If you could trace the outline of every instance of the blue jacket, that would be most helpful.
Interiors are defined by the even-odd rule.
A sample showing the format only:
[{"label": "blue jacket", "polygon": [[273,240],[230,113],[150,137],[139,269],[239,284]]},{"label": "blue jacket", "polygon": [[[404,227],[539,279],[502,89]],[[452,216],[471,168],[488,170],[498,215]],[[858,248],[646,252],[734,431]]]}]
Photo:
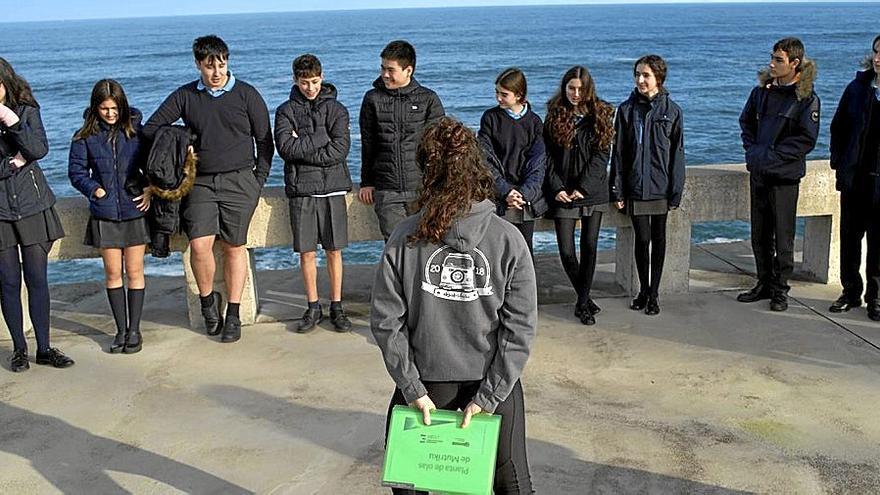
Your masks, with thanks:
[{"label": "blue jacket", "polygon": [[[138,210],[133,200],[138,194],[132,194],[126,190],[126,183],[130,178],[140,174],[147,149],[141,146],[140,136],[142,114],[132,107],[131,112],[132,123],[137,135],[129,139],[121,130],[117,131],[114,149],[110,141],[110,128],[102,122],[99,133],[83,139],[74,140],[70,146],[68,175],[72,185],[90,200],[90,214],[97,219],[117,221],[128,220],[144,216],[144,212]],[[95,192],[100,186],[108,193],[102,198],[95,197]]]},{"label": "blue jacket", "polygon": [[[848,191],[853,187],[856,174],[865,151],[864,141],[871,119],[872,100],[876,97],[872,82],[875,77],[874,69],[858,72],[855,78],[846,88],[841,98],[831,124],[830,149],[830,167],[836,171],[836,188],[840,191]],[[880,171],[874,169],[874,174]]]}]

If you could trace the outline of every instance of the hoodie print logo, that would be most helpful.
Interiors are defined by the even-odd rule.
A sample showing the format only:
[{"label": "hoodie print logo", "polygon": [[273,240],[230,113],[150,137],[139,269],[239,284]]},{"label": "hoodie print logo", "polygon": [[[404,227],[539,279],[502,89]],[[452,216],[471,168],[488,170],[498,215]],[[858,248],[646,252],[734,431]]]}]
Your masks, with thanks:
[{"label": "hoodie print logo", "polygon": [[490,284],[490,271],[489,264],[484,254],[480,250],[475,248],[469,253],[461,253],[453,251],[449,246],[443,246],[434,252],[427,260],[424,273],[425,279],[422,283],[422,290],[436,297],[452,301],[468,302],[476,300],[481,296],[489,296],[495,294]]}]

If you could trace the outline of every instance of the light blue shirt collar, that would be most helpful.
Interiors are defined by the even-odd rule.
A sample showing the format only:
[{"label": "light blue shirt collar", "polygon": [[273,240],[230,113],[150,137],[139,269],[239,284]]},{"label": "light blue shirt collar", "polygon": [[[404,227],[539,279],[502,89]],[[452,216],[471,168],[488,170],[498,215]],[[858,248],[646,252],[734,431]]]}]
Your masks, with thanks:
[{"label": "light blue shirt collar", "polygon": [[509,116],[515,120],[518,120],[525,116],[529,109],[528,103],[524,103],[522,111],[518,113],[514,112],[510,109],[505,109],[505,110]]},{"label": "light blue shirt collar", "polygon": [[214,90],[205,86],[201,78],[198,79],[197,90],[202,91],[207,91],[208,94],[214,97],[218,97],[232,90],[236,80],[232,73],[228,73],[228,80],[226,84],[221,88]]}]

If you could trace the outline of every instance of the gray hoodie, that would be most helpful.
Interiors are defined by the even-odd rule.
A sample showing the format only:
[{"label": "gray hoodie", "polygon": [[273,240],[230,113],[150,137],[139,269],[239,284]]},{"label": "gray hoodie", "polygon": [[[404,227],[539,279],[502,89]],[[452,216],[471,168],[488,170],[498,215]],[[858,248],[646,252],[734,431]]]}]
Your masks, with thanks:
[{"label": "gray hoodie", "polygon": [[506,399],[523,372],[537,324],[537,299],[534,266],[524,239],[514,226],[496,215],[494,202],[486,200],[475,204],[467,215],[455,221],[444,237],[442,245],[420,243],[407,246],[407,238],[416,228],[421,215],[411,216],[399,224],[387,242],[373,285],[371,313],[371,330],[382,352],[388,371],[407,401],[411,402],[427,393],[422,381],[483,381],[473,401],[487,412],[491,412]]}]

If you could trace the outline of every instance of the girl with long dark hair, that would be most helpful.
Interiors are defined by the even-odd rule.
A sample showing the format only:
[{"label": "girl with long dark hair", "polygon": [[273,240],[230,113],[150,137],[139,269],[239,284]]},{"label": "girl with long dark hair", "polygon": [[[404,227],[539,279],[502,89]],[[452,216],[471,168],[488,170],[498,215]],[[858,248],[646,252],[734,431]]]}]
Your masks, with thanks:
[{"label": "girl with long dark hair", "polygon": [[[486,412],[502,415],[494,484],[495,494],[533,493],[526,454],[524,404],[520,377],[528,357],[537,322],[537,300],[535,274],[530,253],[518,229],[495,215],[493,179],[486,167],[474,133],[460,122],[446,116],[426,130],[417,153],[418,162],[424,173],[419,202],[421,212],[401,222],[387,242],[373,286],[371,312],[371,330],[385,358],[386,366],[397,387],[389,407],[407,404],[422,411],[425,423],[430,425],[430,411],[438,408],[464,411],[463,428],[467,426],[473,413]],[[396,489],[394,493],[411,493]]]},{"label": "girl with long dark hair", "polygon": [[[144,154],[139,137],[141,129],[141,112],[129,106],[123,87],[112,78],[96,82],[91,94],[90,104],[84,115],[84,124],[74,135],[70,149],[68,175],[73,186],[89,199],[90,214],[84,243],[100,250],[104,264],[106,289],[117,332],[108,350],[112,353],[136,353],[142,349],[142,340],[139,327],[144,299],[144,254],[149,235],[144,215],[150,204],[149,188],[144,189],[141,170]],[[127,281],[127,295],[123,283],[123,270]]]},{"label": "girl with long dark hair", "polygon": [[36,363],[62,368],[72,366],[75,362],[56,348],[50,347],[49,327],[50,301],[47,274],[48,254],[54,241],[64,236],[62,225],[54,208],[55,198],[37,161],[48,153],[48,142],[41,119],[39,107],[26,80],[16,73],[6,59],[0,58],[0,307],[13,341],[10,369],[15,373],[29,369],[27,345],[24,333],[21,294],[22,274],[28,290],[28,308],[37,343]]},{"label": "girl with long dark hair", "polygon": [[[602,216],[608,210],[609,194],[607,169],[613,136],[613,107],[597,97],[594,81],[586,67],[574,66],[563,75],[558,92],[548,101],[548,111],[544,129],[544,141],[547,152],[546,191],[551,206],[546,216],[554,219],[559,254],[565,271],[577,294],[574,314],[586,325],[596,324],[595,315],[601,310],[589,296],[595,271],[598,239]],[[575,251],[574,233],[577,220],[581,220],[580,261]]]},{"label": "girl with long dark hair", "polygon": [[610,181],[612,200],[631,217],[635,235],[635,258],[640,286],[639,293],[629,307],[634,310],[644,310],[647,315],[660,314],[658,294],[665,256],[667,213],[680,205],[685,181],[685,167],[682,112],[679,106],[673,102],[664,86],[667,70],[666,62],[658,55],[646,55],[637,60],[632,68],[636,86],[629,98],[618,107],[615,122],[615,133]]}]

